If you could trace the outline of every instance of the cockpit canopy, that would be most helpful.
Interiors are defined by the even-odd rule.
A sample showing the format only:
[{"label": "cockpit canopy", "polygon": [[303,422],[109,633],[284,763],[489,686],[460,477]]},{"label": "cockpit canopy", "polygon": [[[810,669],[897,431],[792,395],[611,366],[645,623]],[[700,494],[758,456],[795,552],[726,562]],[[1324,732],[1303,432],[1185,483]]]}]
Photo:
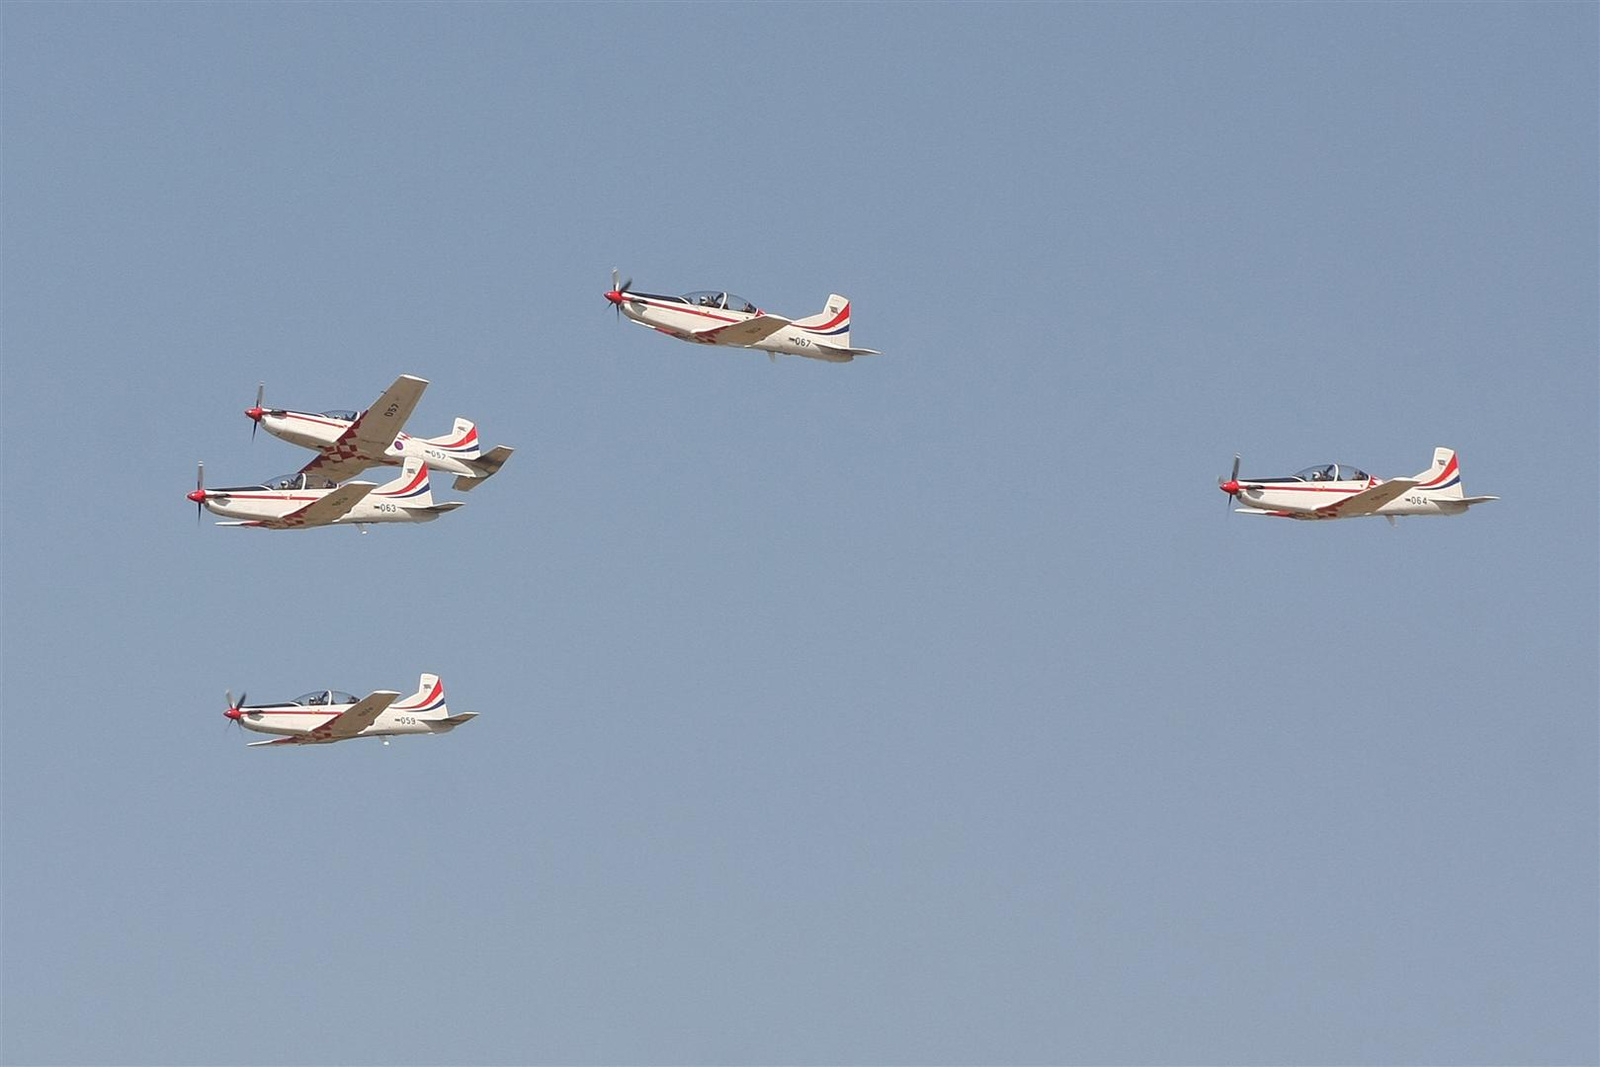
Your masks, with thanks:
[{"label": "cockpit canopy", "polygon": [[332,419],[351,422],[355,421],[359,415],[356,411],[347,409],[333,409],[321,412],[322,416]]},{"label": "cockpit canopy", "polygon": [[1297,472],[1293,477],[1298,480],[1319,482],[1330,481],[1367,481],[1371,478],[1366,472],[1347,464],[1323,464],[1309,467]]},{"label": "cockpit canopy", "polygon": [[322,475],[298,472],[291,474],[279,475],[254,484],[211,489],[211,495],[264,491],[324,490],[336,487],[337,482]]},{"label": "cockpit canopy", "polygon": [[277,476],[267,480],[262,487],[271,490],[289,491],[313,489],[327,489],[335,487],[337,483],[331,479],[321,475],[296,472],[296,473]]},{"label": "cockpit canopy", "polygon": [[356,703],[358,698],[348,692],[333,690],[319,690],[306,693],[288,702],[296,705],[309,706],[346,705]]},{"label": "cockpit canopy", "polygon": [[746,313],[755,313],[759,310],[754,304],[743,298],[726,292],[716,291],[694,291],[683,295],[682,299],[691,305],[710,308],[731,310]]}]

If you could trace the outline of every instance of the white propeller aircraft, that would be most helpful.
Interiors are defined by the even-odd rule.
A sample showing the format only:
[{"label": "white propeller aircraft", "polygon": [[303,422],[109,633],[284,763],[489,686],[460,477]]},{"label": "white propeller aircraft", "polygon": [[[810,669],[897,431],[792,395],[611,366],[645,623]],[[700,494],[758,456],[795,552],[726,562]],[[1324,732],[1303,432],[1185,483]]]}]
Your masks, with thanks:
[{"label": "white propeller aircraft", "polygon": [[1306,468],[1291,476],[1240,480],[1239,475],[1240,456],[1235,455],[1231,476],[1217,481],[1220,489],[1243,506],[1233,509],[1241,513],[1309,520],[1337,519],[1381,514],[1390,520],[1403,515],[1451,515],[1464,513],[1471,505],[1499,499],[1495,496],[1464,496],[1457,457],[1452,449],[1437,447],[1430,468],[1410,478],[1379,479],[1347,464],[1324,464]]},{"label": "white propeller aircraft", "polygon": [[631,291],[632,280],[618,284],[616,270],[612,271],[612,289],[605,294],[606,299],[633,321],[684,341],[757,349],[767,352],[772,360],[780,353],[839,363],[850,362],[855,356],[882,354],[874,350],[850,348],[850,302],[845,296],[831,294],[822,313],[793,320],[765,312],[743,298],[722,291],[695,291],[677,297]]},{"label": "white propeller aircraft", "polygon": [[244,413],[274,436],[320,453],[300,472],[340,482],[376,465],[399,465],[409,456],[430,464],[434,470],[457,474],[454,489],[467,492],[499,470],[515,450],[502,445],[482,453],[475,423],[458,417],[450,434],[430,439],[413,437],[402,430],[429,381],[403,374],[365,412],[337,409],[320,412],[308,412],[264,407],[264,382],[259,385],[255,404]]},{"label": "white propeller aircraft", "polygon": [[399,692],[379,690],[359,699],[348,693],[336,690],[316,690],[286,702],[248,705],[243,694],[237,704],[228,692],[226,718],[249,730],[280,736],[273,740],[252,742],[248,746],[323,744],[360,737],[387,737],[409,734],[444,734],[477,716],[478,712],[449,713],[441,680],[433,674],[421,674],[419,689],[414,695],[401,701]]},{"label": "white propeller aircraft", "polygon": [[299,529],[336,524],[364,526],[371,523],[427,522],[463,505],[460,501],[433,503],[427,465],[415,458],[405,459],[400,477],[385,485],[359,481],[336,484],[330,479],[302,472],[277,477],[260,484],[208,490],[204,484],[203,462],[197,470],[197,488],[187,496],[199,506],[230,519],[216,525],[282,529]]}]

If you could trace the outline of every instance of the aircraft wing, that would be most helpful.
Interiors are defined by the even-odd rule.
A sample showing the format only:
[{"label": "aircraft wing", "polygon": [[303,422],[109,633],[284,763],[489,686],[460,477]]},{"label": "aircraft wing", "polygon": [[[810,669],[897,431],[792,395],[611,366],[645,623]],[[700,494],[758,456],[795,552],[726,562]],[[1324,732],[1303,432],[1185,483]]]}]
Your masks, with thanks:
[{"label": "aircraft wing", "polygon": [[791,323],[788,319],[775,315],[763,314],[751,319],[705,330],[696,331],[690,335],[691,339],[701,342],[740,346],[747,346],[765,339]]},{"label": "aircraft wing", "polygon": [[1326,516],[1351,517],[1371,514],[1387,504],[1421,483],[1413,479],[1397,478],[1372,487],[1338,501],[1317,509],[1316,514]]},{"label": "aircraft wing", "polygon": [[402,374],[340,437],[301,469],[301,473],[316,474],[336,482],[345,480],[376,464],[376,460],[365,458],[382,456],[399,435],[428,384],[428,380]]},{"label": "aircraft wing", "polygon": [[381,455],[400,433],[428,384],[427,380],[408,375],[401,375],[378,399],[375,403],[354,422],[340,441],[350,437],[366,451]]},{"label": "aircraft wing", "polygon": [[337,740],[355,737],[374,723],[380,714],[401,695],[394,691],[375,691],[359,701],[344,712],[311,732],[318,739]]},{"label": "aircraft wing", "polygon": [[366,482],[350,482],[336,488],[317,500],[276,520],[264,520],[259,524],[279,528],[295,528],[325,525],[335,522],[347,514],[376,487],[376,483]]},{"label": "aircraft wing", "polygon": [[340,443],[319,454],[302,468],[299,473],[314,474],[338,482],[354,477],[370,467],[375,466],[375,462],[343,452],[342,439]]}]

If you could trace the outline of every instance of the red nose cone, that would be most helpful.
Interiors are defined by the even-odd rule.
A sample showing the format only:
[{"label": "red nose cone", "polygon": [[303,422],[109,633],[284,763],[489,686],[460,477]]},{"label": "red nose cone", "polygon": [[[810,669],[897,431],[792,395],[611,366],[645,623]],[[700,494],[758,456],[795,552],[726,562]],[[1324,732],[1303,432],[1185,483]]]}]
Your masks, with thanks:
[{"label": "red nose cone", "polygon": [[241,709],[237,707],[228,709],[225,713],[225,717],[232,720],[237,720],[241,717],[242,713]]},{"label": "red nose cone", "polygon": [[201,489],[197,489],[187,494],[187,499],[199,503],[204,501],[206,497],[206,492]]},{"label": "red nose cone", "polygon": [[254,421],[259,422],[265,413],[265,409],[258,406],[245,410],[245,414]]},{"label": "red nose cone", "polygon": [[1240,490],[1240,483],[1236,480],[1231,480],[1224,483],[1220,486],[1221,490],[1231,496],[1237,496]]},{"label": "red nose cone", "polygon": [[617,290],[613,290],[605,293],[605,298],[613,304],[620,305],[623,300],[623,296],[621,292]]}]

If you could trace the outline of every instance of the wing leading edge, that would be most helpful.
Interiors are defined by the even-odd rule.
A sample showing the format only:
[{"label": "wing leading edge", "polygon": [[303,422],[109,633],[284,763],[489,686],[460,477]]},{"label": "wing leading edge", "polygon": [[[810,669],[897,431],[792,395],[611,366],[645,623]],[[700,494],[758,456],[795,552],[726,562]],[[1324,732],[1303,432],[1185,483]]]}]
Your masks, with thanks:
[{"label": "wing leading edge", "polygon": [[1372,487],[1333,503],[1315,509],[1315,514],[1323,516],[1351,517],[1372,514],[1419,484],[1415,479],[1397,478]]}]

